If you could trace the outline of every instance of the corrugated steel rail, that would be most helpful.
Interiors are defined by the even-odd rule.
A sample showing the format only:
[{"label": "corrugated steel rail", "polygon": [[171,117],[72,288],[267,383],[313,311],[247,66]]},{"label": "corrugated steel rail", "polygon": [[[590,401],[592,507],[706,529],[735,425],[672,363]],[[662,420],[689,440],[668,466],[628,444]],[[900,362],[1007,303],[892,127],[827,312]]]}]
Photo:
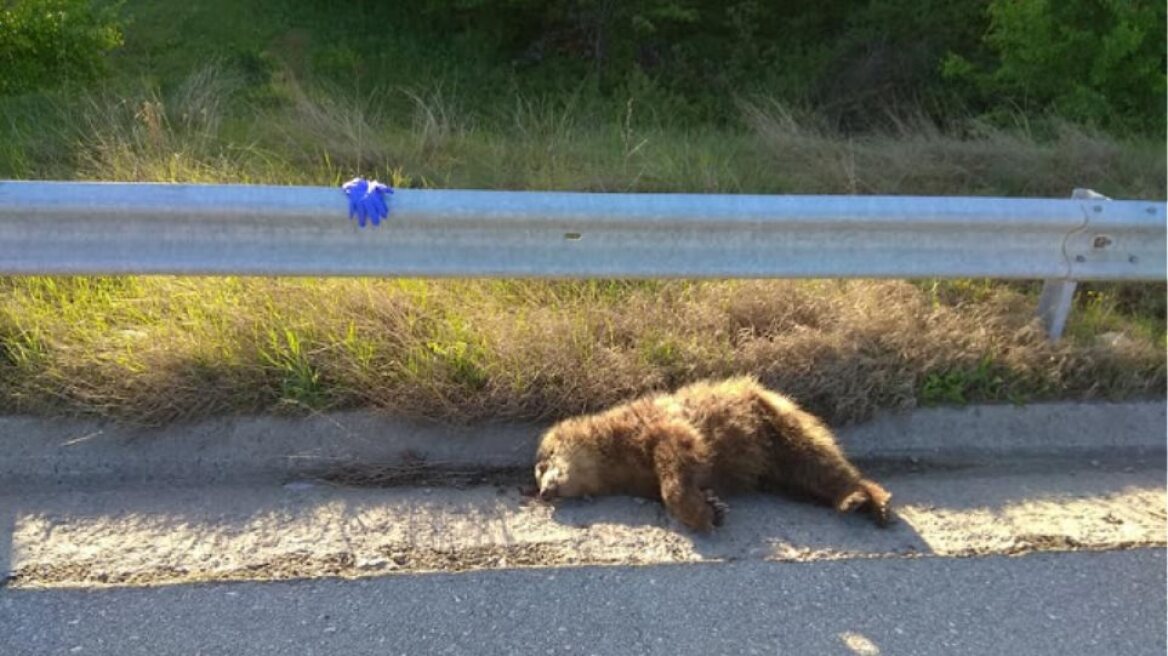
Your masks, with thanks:
[{"label": "corrugated steel rail", "polygon": [[1164,280],[1166,273],[1165,203],[1111,200],[1080,190],[1070,199],[1016,199],[973,197],[717,195],[709,194],[622,194],[401,189],[389,198],[390,216],[378,227],[359,228],[347,215],[347,201],[340,189],[319,187],[0,181],[0,274],[118,274],[602,278],[680,277],[685,278],[966,278],[1041,279],[1049,281],[1045,311],[1053,329],[1060,306],[1069,305],[1068,282],[1088,280]]}]

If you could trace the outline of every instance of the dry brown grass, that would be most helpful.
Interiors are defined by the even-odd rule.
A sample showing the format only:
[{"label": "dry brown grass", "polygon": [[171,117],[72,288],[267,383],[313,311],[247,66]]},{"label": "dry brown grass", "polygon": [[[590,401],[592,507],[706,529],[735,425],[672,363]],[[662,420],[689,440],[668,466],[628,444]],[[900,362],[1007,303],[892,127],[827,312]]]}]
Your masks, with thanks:
[{"label": "dry brown grass", "polygon": [[738,124],[677,127],[631,97],[619,114],[563,100],[517,97],[511,111],[486,115],[443,87],[342,93],[301,84],[291,73],[282,74],[268,102],[242,102],[239,78],[214,64],[196,72],[174,90],[163,94],[154,89],[91,96],[22,118],[12,107],[12,126],[28,124],[29,130],[0,128],[0,175],[113,180],[335,184],[358,173],[411,187],[751,193],[915,194],[1067,197],[1075,187],[1087,187],[1116,198],[1164,198],[1168,176],[1164,144],[1150,139],[1122,139],[1075,126],[1043,122],[1041,129],[1022,124],[1008,131],[969,121],[945,130],[924,119],[889,120],[886,130],[852,137],[827,128],[815,116],[796,113],[769,99],[744,102]]},{"label": "dry brown grass", "polygon": [[1088,186],[1133,198],[1164,198],[1167,170],[1163,145],[1151,142],[1126,143],[1104,134],[1069,124],[1056,124],[1047,138],[1038,139],[1023,124],[1010,131],[971,121],[960,133],[942,131],[930,120],[889,118],[891,129],[846,139],[817,124],[815,117],[799,115],[772,101],[742,102],[743,117],[780,175],[794,188],[809,193],[950,195],[954,194],[1056,197],[1067,196],[1074,187]]},{"label": "dry brown grass", "polygon": [[[602,408],[648,390],[670,388],[698,378],[753,373],[835,423],[859,420],[880,408],[908,408],[922,403],[1134,396],[1163,393],[1165,382],[1163,326],[1128,325],[1124,338],[1099,341],[1091,329],[1054,346],[1033,319],[1034,297],[1012,286],[945,283],[934,288],[906,283],[865,281],[581,282],[306,280],[152,278],[11,279],[0,283],[0,412],[89,413],[152,424],[216,414],[373,407],[401,415],[456,421],[503,419],[543,420]],[[1080,310],[1073,321],[1087,321],[1092,313]]]}]

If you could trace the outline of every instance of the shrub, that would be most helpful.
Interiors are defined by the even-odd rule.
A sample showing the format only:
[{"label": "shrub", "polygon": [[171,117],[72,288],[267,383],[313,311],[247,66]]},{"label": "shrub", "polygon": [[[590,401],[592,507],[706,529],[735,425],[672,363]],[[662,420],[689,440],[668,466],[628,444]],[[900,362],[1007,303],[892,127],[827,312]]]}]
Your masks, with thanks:
[{"label": "shrub", "polygon": [[7,0],[0,4],[0,85],[0,95],[19,93],[66,83],[91,81],[105,72],[105,54],[122,44],[122,33],[117,23],[114,7],[99,8],[88,0]]},{"label": "shrub", "polygon": [[1026,113],[1050,112],[1073,121],[1112,128],[1164,131],[1165,70],[1164,47],[1165,4],[1160,0],[1079,0],[1072,2],[1044,0],[994,0],[989,5],[990,27],[984,42],[994,56],[988,66],[978,66],[959,54],[950,55],[944,66],[949,78],[972,80],[985,98],[993,98],[995,104],[1009,103]]}]

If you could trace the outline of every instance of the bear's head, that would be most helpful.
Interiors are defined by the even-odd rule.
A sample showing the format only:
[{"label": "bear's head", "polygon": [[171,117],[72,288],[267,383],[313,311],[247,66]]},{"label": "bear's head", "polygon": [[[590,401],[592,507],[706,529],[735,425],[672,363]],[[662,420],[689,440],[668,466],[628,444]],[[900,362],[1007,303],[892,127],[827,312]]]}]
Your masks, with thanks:
[{"label": "bear's head", "polygon": [[566,420],[548,430],[541,438],[534,471],[540,500],[549,500],[561,497],[577,497],[598,493],[602,476],[600,456],[594,440],[589,438],[589,427],[580,420]]}]

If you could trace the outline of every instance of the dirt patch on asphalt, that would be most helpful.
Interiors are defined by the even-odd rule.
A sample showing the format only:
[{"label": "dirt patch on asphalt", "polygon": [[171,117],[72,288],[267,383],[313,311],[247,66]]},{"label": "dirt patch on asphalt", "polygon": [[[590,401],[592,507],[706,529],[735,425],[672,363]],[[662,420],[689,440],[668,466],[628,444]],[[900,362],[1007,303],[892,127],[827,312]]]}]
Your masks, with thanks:
[{"label": "dirt patch on asphalt", "polygon": [[348,577],[508,568],[713,562],[750,559],[800,562],[854,558],[901,558],[1018,555],[1036,552],[1158,548],[1166,546],[1164,470],[1087,468],[1043,473],[970,470],[898,474],[884,479],[898,504],[898,516],[891,528],[882,531],[858,516],[838,516],[830,509],[762,495],[733,498],[727,524],[710,536],[693,535],[674,523],[655,502],[620,497],[562,502],[554,506],[531,501],[514,486],[467,485],[461,489],[406,486],[354,488],[300,481],[281,486],[8,492],[0,496],[0,507],[13,511],[0,519],[9,549],[9,587],[139,586],[214,580],[273,580],[331,576]]},{"label": "dirt patch on asphalt", "polygon": [[427,461],[419,456],[405,454],[401,463],[349,463],[330,466],[310,473],[310,478],[318,482],[350,487],[380,487],[384,488],[407,487],[435,487],[464,489],[475,486],[492,485],[505,487],[529,485],[532,481],[531,467],[486,467]]}]

